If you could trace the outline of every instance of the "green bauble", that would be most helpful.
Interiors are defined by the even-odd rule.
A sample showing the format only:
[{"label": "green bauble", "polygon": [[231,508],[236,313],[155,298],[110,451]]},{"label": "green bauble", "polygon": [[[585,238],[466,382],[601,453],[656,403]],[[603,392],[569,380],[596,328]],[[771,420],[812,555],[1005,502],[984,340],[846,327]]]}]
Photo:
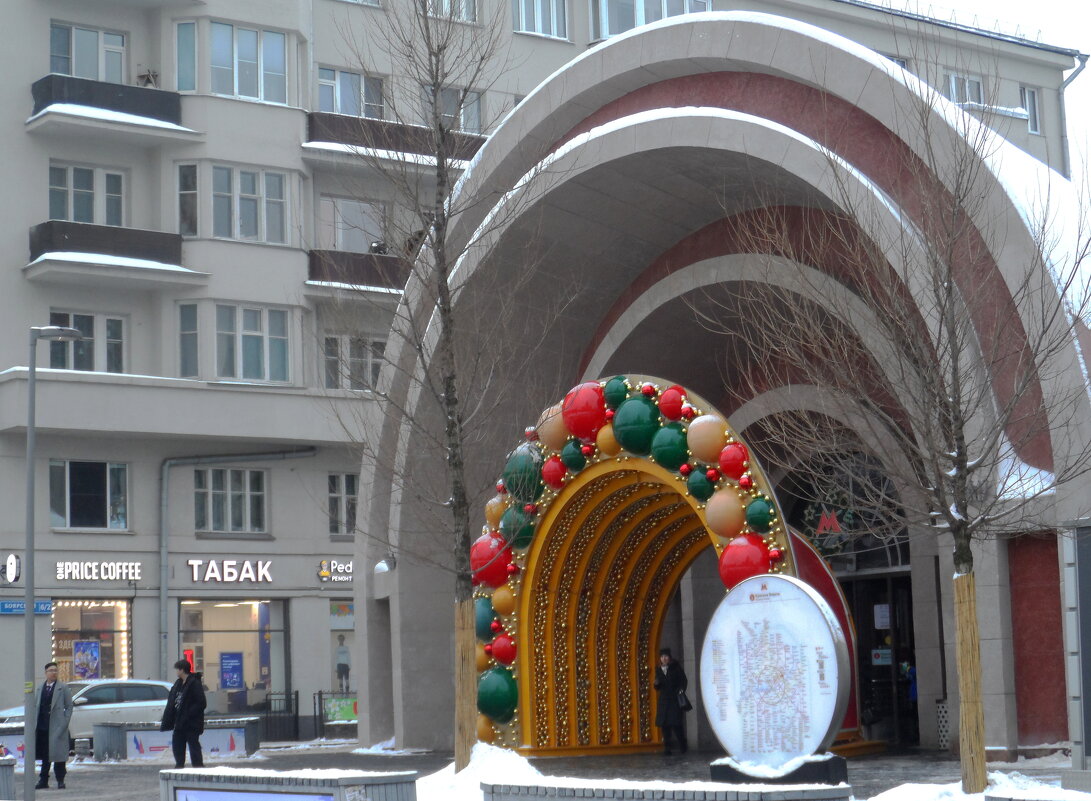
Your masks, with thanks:
[{"label": "green bauble", "polygon": [[586,466],[586,457],[582,454],[581,447],[581,443],[576,439],[569,439],[562,448],[560,455],[563,464],[573,473],[578,472]]},{"label": "green bauble", "polygon": [[748,526],[756,532],[764,533],[771,529],[774,512],[772,504],[769,500],[763,497],[759,497],[750,502],[746,508],[746,521]]},{"label": "green bauble", "polygon": [[491,624],[497,619],[490,597],[479,597],[474,600],[475,618],[475,627],[476,635],[480,640],[488,642],[492,640],[495,635],[491,628]]},{"label": "green bauble", "polygon": [[617,409],[613,422],[614,436],[623,449],[637,455],[647,455],[650,451],[653,438],[659,428],[659,412],[654,400],[641,395],[625,399]]},{"label": "green bauble", "polygon": [[685,430],[680,423],[672,422],[662,427],[654,434],[651,445],[651,454],[657,463],[671,471],[675,471],[688,460],[688,455]]},{"label": "green bauble", "polygon": [[715,486],[706,476],[704,470],[694,469],[687,480],[687,488],[689,492],[693,497],[702,502],[706,501],[711,497],[715,490]]},{"label": "green bauble", "polygon": [[484,672],[479,676],[477,704],[479,711],[498,723],[507,723],[513,718],[518,702],[518,691],[517,684],[509,669],[502,667],[497,667]]},{"label": "green bauble", "polygon": [[541,479],[542,455],[535,444],[528,442],[518,446],[509,456],[502,475],[504,484],[511,496],[521,504],[532,503],[541,495],[543,488]]},{"label": "green bauble", "polygon": [[504,539],[511,544],[514,549],[525,549],[532,541],[534,533],[534,523],[523,509],[511,505],[502,515],[499,525],[499,530]]},{"label": "green bauble", "polygon": [[626,398],[629,392],[625,376],[616,376],[605,383],[604,392],[604,398],[607,406],[612,409],[616,409]]}]

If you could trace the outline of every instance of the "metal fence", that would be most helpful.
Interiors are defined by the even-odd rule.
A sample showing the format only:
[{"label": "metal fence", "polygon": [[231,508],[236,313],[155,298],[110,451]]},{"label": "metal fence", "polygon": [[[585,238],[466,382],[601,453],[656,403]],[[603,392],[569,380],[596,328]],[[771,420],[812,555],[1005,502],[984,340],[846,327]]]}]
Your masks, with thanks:
[{"label": "metal fence", "polygon": [[263,709],[257,711],[261,723],[260,738],[262,743],[273,741],[298,740],[299,734],[299,691],[271,691],[267,693]]},{"label": "metal fence", "polygon": [[313,695],[313,710],[317,737],[322,738],[333,736],[355,736],[357,715],[356,694],[351,692],[327,691],[319,691]]}]

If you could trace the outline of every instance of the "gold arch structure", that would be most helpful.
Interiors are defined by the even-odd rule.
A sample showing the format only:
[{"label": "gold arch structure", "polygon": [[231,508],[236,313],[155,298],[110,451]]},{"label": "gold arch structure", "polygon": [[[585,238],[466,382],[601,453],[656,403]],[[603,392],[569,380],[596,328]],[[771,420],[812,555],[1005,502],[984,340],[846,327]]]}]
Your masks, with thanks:
[{"label": "gold arch structure", "polygon": [[[778,558],[770,563],[771,572],[797,574],[790,541],[767,479],[753,460],[746,463],[745,478],[720,475],[712,486],[745,511],[748,501],[767,500],[773,507],[772,521],[766,531],[756,532],[745,522],[735,531],[724,531],[720,515],[710,528],[707,503],[690,492],[687,474],[718,469],[710,460],[698,458],[686,449],[688,470],[670,469],[651,456],[622,451],[607,421],[596,437],[585,468],[566,474],[562,486],[551,488],[544,481],[540,496],[529,504],[534,518],[534,535],[525,547],[512,549],[507,581],[495,586],[481,581],[474,593],[478,599],[494,599],[497,611],[490,631],[515,642],[516,657],[504,663],[495,656],[497,639],[479,644],[479,739],[534,754],[586,754],[658,748],[661,736],[654,724],[655,699],[651,685],[659,633],[674,591],[687,568],[711,544],[719,557],[734,539],[756,534]],[[566,430],[558,431],[559,404],[546,410],[521,447],[524,454],[537,450],[543,463],[562,454],[561,442],[568,444],[577,439]],[[700,398],[686,393],[687,417],[674,420],[660,413],[659,427],[675,423],[687,430],[694,420],[710,415],[722,421],[725,443],[743,443],[729,425]],[[486,687],[495,688],[503,671],[515,682],[518,702],[510,716],[482,701]],[[503,494],[492,500],[485,514],[489,523],[479,542],[502,537],[494,527],[503,512],[520,505],[519,499]],[[646,376],[624,377],[632,398],[651,385],[657,404],[665,389],[682,390]]]}]

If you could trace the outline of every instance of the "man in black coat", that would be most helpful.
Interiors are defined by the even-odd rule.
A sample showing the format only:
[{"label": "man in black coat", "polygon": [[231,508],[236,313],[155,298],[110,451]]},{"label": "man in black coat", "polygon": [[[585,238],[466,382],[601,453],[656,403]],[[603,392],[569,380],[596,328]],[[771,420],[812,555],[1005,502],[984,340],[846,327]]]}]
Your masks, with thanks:
[{"label": "man in black coat", "polygon": [[687,678],[681,665],[673,659],[669,648],[662,648],[659,653],[659,663],[655,672],[654,688],[657,692],[656,718],[655,723],[661,730],[664,746],[664,753],[668,755],[672,753],[672,737],[677,739],[679,750],[684,753],[688,747],[685,731],[685,723],[684,712],[679,697],[687,688]]},{"label": "man in black coat", "polygon": [[173,731],[172,746],[177,769],[184,767],[186,748],[188,744],[192,767],[204,767],[199,737],[204,729],[204,713],[206,706],[206,699],[200,673],[192,673],[190,663],[183,659],[174,664],[178,677],[169,693],[160,729],[162,731]]}]

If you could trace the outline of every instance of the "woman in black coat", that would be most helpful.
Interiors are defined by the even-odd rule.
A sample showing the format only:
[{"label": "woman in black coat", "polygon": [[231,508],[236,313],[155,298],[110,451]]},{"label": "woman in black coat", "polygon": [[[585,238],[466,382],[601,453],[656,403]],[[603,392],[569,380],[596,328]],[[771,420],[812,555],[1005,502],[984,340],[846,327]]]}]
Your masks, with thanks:
[{"label": "woman in black coat", "polygon": [[177,769],[184,767],[186,748],[188,744],[192,767],[203,767],[203,760],[199,737],[204,732],[204,714],[206,707],[206,699],[200,673],[191,673],[189,661],[180,659],[174,666],[177,672],[177,680],[170,690],[160,729],[162,731],[173,731],[172,746]]},{"label": "woman in black coat", "polygon": [[681,752],[686,752],[688,746],[685,731],[684,711],[679,701],[679,694],[687,689],[687,678],[681,665],[673,659],[669,648],[662,648],[659,653],[659,663],[655,672],[654,688],[657,692],[656,718],[655,723],[661,730],[665,754],[672,754],[672,736],[676,738]]}]

